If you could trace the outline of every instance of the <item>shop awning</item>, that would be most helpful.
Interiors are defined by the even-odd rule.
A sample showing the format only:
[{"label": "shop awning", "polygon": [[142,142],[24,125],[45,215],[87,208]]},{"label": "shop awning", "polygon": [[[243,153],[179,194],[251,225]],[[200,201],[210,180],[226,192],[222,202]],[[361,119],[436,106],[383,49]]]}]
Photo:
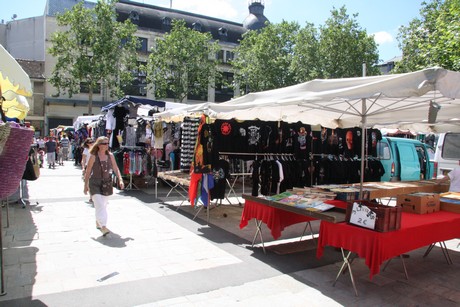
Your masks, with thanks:
[{"label": "shop awning", "polygon": [[166,103],[163,101],[154,100],[143,98],[139,98],[131,96],[126,96],[122,98],[103,107],[102,107],[101,111],[104,112],[109,110],[115,107],[116,106],[128,103],[131,103],[137,105],[149,105],[153,107],[159,107],[164,108]]}]

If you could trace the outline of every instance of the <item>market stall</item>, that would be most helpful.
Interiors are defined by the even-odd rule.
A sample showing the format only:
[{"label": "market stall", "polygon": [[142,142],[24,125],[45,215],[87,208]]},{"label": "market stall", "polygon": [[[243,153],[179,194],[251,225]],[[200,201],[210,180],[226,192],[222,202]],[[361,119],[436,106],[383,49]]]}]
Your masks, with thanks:
[{"label": "market stall", "polygon": [[[341,248],[344,262],[341,269],[337,275],[336,281],[341,276],[344,269],[348,269],[356,295],[358,295],[357,289],[353,278],[350,260],[350,252],[358,253],[358,256],[364,258],[366,264],[370,270],[370,278],[379,273],[381,264],[386,261],[403,254],[428,245],[460,237],[460,214],[444,211],[440,211],[430,214],[414,214],[402,212],[401,227],[398,231],[384,232],[378,232],[345,223],[331,223],[322,221],[320,227],[319,240],[317,252],[317,258],[322,257],[325,246],[330,246]],[[349,251],[346,256],[344,250]]]},{"label": "market stall", "polygon": [[[407,129],[412,125],[418,128],[413,131],[421,131],[440,132],[446,129],[453,129],[460,130],[460,120],[454,116],[460,112],[460,89],[458,85],[460,81],[460,73],[435,67],[409,73],[366,77],[319,80],[314,80],[288,87],[249,94],[221,104],[211,103],[189,106],[166,113],[162,116],[177,116],[181,114],[193,112],[205,112],[218,119],[227,119],[236,118],[240,120],[252,120],[256,118],[263,120],[272,120],[292,122],[301,122],[333,129],[340,128],[351,128],[357,126],[360,122],[361,129],[377,125],[391,127],[401,127]],[[364,156],[365,141],[361,141],[361,156]],[[364,173],[364,161],[361,159],[361,177]],[[366,134],[362,133],[363,139]]]},{"label": "market stall", "polygon": [[[0,199],[6,198],[8,207],[8,197],[12,195],[19,187],[28,159],[29,150],[33,140],[34,130],[22,126],[15,122],[24,118],[28,110],[21,96],[32,96],[32,90],[31,83],[28,76],[12,56],[0,45],[0,115],[0,169],[3,173],[0,177]],[[0,233],[0,268],[1,272],[0,279],[0,295],[5,295],[3,253],[2,235]],[[0,211],[0,231],[4,231],[1,223],[2,217]],[[13,121],[8,121],[7,116],[14,116]]]}]

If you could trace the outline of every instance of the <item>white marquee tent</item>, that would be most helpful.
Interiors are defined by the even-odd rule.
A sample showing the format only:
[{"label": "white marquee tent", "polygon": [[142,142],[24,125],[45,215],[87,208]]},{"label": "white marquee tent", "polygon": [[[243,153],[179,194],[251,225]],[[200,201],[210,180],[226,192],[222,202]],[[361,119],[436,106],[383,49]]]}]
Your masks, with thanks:
[{"label": "white marquee tent", "polygon": [[[289,122],[301,121],[307,124],[316,125],[332,128],[343,128],[359,126],[363,123],[365,127],[382,126],[409,129],[416,126],[417,131],[436,132],[460,130],[460,73],[435,67],[409,73],[364,77],[335,79],[315,80],[283,88],[261,92],[251,93],[224,103],[206,103],[195,105],[190,105],[160,114],[165,117],[176,115],[182,115],[203,111],[217,118],[236,118],[242,120],[257,119],[266,120],[281,120]],[[436,123],[428,123],[428,114],[431,104],[438,108]]]},{"label": "white marquee tent", "polygon": [[[176,109],[173,113],[161,115],[176,115],[194,112],[205,112],[216,118],[227,119],[234,118],[242,120],[256,119],[265,120],[280,120],[288,122],[295,122],[300,121],[306,124],[315,125],[331,128],[344,128],[360,126],[366,128],[375,126],[410,129],[422,132],[460,131],[460,73],[434,67],[410,73],[340,79],[314,80],[291,86],[267,91],[252,93],[221,104],[207,103]],[[361,174],[360,195],[362,195],[362,186],[364,171],[364,159],[361,159]],[[364,140],[365,134],[361,134],[363,138],[361,156],[364,156]]]}]

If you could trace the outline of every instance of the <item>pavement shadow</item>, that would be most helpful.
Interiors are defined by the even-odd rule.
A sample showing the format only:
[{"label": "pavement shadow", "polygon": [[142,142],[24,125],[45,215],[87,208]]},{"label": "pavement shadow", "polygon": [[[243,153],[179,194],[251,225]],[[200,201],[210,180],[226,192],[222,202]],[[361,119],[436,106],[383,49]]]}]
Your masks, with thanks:
[{"label": "pavement shadow", "polygon": [[129,237],[123,238],[118,234],[111,232],[105,236],[102,235],[96,238],[92,236],[92,240],[109,247],[116,248],[122,248],[127,247],[126,242],[134,240],[134,238]]},{"label": "pavement shadow", "polygon": [[[33,241],[37,238],[38,231],[33,219],[32,215],[42,212],[42,206],[37,202],[32,202],[28,201],[29,194],[26,182],[23,186],[22,195],[14,202],[9,201],[1,210],[2,227],[3,235],[2,243],[3,253],[2,265],[0,268],[4,283],[1,286],[1,290],[5,293],[0,298],[0,305],[9,300],[31,295],[37,272],[36,256],[38,252],[38,248],[31,246]],[[46,306],[39,301],[28,299],[24,306]]]},{"label": "pavement shadow", "polygon": [[[272,239],[269,229],[263,223],[262,228],[264,240],[266,244],[265,252],[258,240],[254,246],[251,244],[256,230],[255,223],[251,223],[243,229],[238,228],[241,216],[242,207],[234,205],[221,205],[210,210],[210,217],[208,222],[205,208],[197,215],[194,221],[198,226],[195,231],[201,236],[225,249],[227,245],[244,249],[250,252],[251,257],[257,259],[286,274],[302,270],[315,268],[331,264],[340,261],[342,255],[338,252],[333,252],[328,254],[320,259],[316,258],[316,252],[315,243],[306,241],[311,241],[309,235],[304,235],[304,239],[309,239],[301,242],[308,244],[309,248],[292,249],[291,243],[285,244],[281,244],[282,241]],[[293,238],[298,238],[304,229],[304,222],[285,228],[279,240],[289,240]],[[177,213],[192,220],[197,211],[189,206],[181,206]],[[282,247],[275,249],[270,247],[285,245],[286,249],[292,250],[284,253],[279,251]],[[317,234],[319,230],[319,222],[312,224],[313,228],[313,232]],[[168,208],[175,211],[177,207],[171,205],[163,204]],[[297,242],[291,242],[295,246]]]}]

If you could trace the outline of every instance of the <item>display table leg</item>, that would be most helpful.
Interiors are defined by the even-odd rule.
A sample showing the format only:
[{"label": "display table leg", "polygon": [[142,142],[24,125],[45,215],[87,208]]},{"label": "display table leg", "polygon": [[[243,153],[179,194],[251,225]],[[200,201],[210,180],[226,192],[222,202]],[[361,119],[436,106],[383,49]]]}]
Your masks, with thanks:
[{"label": "display table leg", "polygon": [[339,271],[333,284],[334,287],[336,283],[340,276],[344,271],[346,269],[348,269],[350,274],[350,278],[355,292],[355,295],[358,296],[357,288],[356,287],[354,278],[351,267],[351,263],[349,259],[352,253],[350,250],[346,256],[345,257],[345,252],[343,248],[341,248],[341,252],[343,260],[342,266],[341,267]]},{"label": "display table leg", "polygon": [[262,232],[261,228],[262,220],[259,220],[255,219],[256,229],[256,230],[255,234],[253,238],[251,247],[254,247],[257,236],[258,235],[259,235],[263,250],[264,254],[266,254],[265,246],[264,245],[264,241],[262,236]]},{"label": "display table leg", "polygon": [[[401,259],[403,267],[405,274],[406,279],[409,280],[407,270],[404,259],[404,257],[402,254],[398,256]],[[391,259],[389,259],[386,263],[382,270],[383,271],[385,271],[387,267],[393,258]]]},{"label": "display table leg", "polygon": [[310,234],[312,238],[312,239],[314,242],[315,246],[317,246],[317,242],[315,237],[314,236],[312,228],[310,221],[309,221],[307,222],[306,223],[306,224],[299,241],[301,241],[307,230],[307,228],[310,228]]},{"label": "display table leg", "polygon": [[[440,246],[444,256],[448,264],[453,264],[453,262],[451,258],[446,245],[444,241],[439,241],[441,242],[437,242]],[[427,257],[434,247],[436,243],[432,243],[427,249],[424,255],[423,254],[423,258]]]},{"label": "display table leg", "polygon": [[238,195],[237,195],[235,190],[234,189],[236,183],[239,176],[237,175],[233,181],[233,183],[230,183],[229,179],[226,179],[227,184],[229,187],[229,192],[227,194],[227,201],[231,204],[229,200],[230,195],[233,193],[237,200],[239,205],[241,205],[241,202],[239,200]]},{"label": "display table leg", "polygon": [[453,263],[452,259],[451,258],[447,247],[445,243],[445,241],[442,241],[438,243],[440,244],[440,245],[445,258],[447,262],[447,263],[452,265]]}]

